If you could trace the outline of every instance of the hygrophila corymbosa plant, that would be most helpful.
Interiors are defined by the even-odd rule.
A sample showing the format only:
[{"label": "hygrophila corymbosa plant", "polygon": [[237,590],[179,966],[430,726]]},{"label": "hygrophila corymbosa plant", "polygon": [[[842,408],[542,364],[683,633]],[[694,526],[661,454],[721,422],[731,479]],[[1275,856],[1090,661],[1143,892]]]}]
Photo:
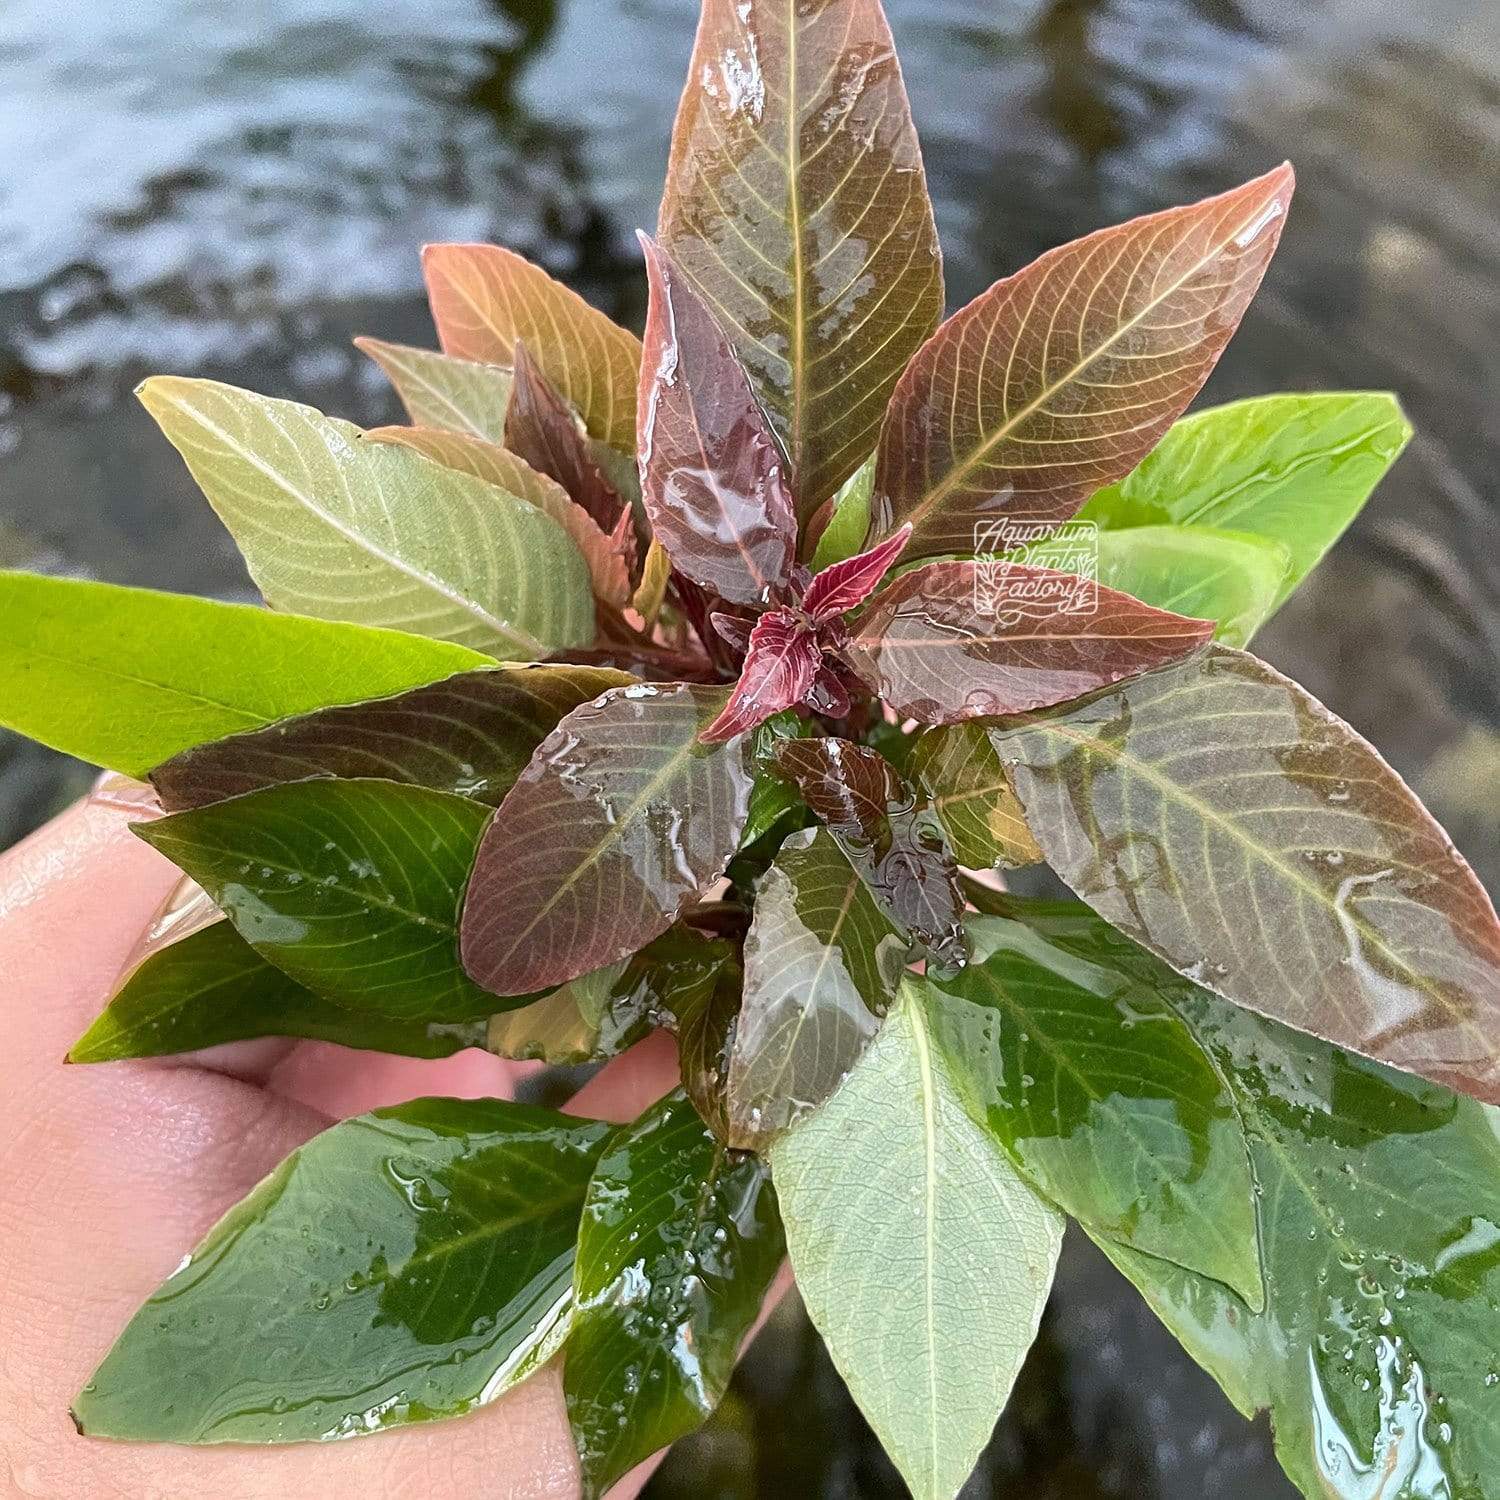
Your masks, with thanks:
[{"label": "hygrophila corymbosa plant", "polygon": [[[682,1087],[623,1128],[502,1101],[427,1099],[338,1124],[291,1157],[210,1232],[125,1330],[75,1404],[86,1435],[199,1442],[336,1438],[467,1412],[558,1357],[588,1495],[710,1412],[783,1254],[846,1382],[917,1497],[952,1497],[977,1459],[1034,1334],[1070,1214],[1247,1414],[1269,1408],[1282,1463],[1308,1497],[1500,1497],[1500,927],[1483,889],[1433,819],[1367,742],[1244,647],[1336,539],[1409,436],[1384,394],[1275,395],[1181,417],[1240,320],[1274,252],[1293,190],[1285,165],[1218,196],[1092,234],[1003,279],[944,323],[939,249],[904,87],[877,0],[706,0],[655,239],[642,239],[651,300],[643,343],[505,249],[438,244],[425,261],[442,353],[362,340],[402,395],[413,425],[365,432],[303,406],[192,378],[152,378],[140,395],[240,544],[269,611],[14,573],[0,584],[4,722],[152,786],[165,814],[138,830],[201,887],[187,937],[151,946],[71,1056],[90,1063],[278,1034],[430,1057],[471,1046],[554,1062],[604,1059],[658,1027],[677,1033]],[[1081,899],[1044,903],[1002,893],[994,870],[1045,861]]]}]

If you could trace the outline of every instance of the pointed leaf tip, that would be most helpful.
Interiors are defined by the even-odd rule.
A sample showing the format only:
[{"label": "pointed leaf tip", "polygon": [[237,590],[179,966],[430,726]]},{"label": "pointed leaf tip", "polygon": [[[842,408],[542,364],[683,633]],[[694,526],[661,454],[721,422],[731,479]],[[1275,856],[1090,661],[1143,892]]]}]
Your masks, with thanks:
[{"label": "pointed leaf tip", "polygon": [[891,33],[877,0],[706,0],[675,126],[660,219],[660,239],[726,328],[788,459],[790,483],[804,524],[871,451],[884,406],[902,369],[943,315],[941,258],[918,142]]},{"label": "pointed leaf tip", "polygon": [[714,315],[663,250],[642,234],[650,292],[639,398],[639,457],[644,505],[655,533],[682,574],[734,603],[769,603],[786,588],[795,560],[797,528],[780,448],[752,392],[746,373]]},{"label": "pointed leaf tip", "polygon": [[904,550],[912,533],[912,526],[907,522],[890,537],[864,552],[828,567],[814,577],[802,599],[802,608],[816,622],[833,619],[859,606],[871,595]]},{"label": "pointed leaf tip", "polygon": [[640,340],[541,269],[515,253],[494,245],[457,243],[426,245],[421,256],[433,317],[445,354],[489,365],[509,366],[516,341],[524,340],[546,376],[572,408],[581,414],[592,436],[623,452],[631,452],[635,431],[635,396],[640,358]]},{"label": "pointed leaf tip", "polygon": [[877,536],[904,519],[914,522],[912,557],[988,550],[981,534],[1005,516],[1053,522],[1070,518],[1097,488],[1123,477],[1148,453],[1205,382],[1258,288],[1282,231],[1295,180],[1287,164],[1228,192],[1107,228],[1053,250],[996,284],[948,320],[915,356],[897,384],[881,429],[871,517]]},{"label": "pointed leaf tip", "polygon": [[798,705],[815,683],[821,661],[821,651],[812,632],[787,611],[773,610],[760,617],[751,630],[741,676],[726,708],[700,736],[706,744],[725,740],[756,726],[779,711]]}]

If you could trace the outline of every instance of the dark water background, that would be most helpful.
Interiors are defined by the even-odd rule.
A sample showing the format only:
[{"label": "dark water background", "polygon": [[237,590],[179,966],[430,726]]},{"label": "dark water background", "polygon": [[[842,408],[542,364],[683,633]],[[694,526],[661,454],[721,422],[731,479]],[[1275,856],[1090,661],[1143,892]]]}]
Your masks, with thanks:
[{"label": "dark water background", "polygon": [[[639,323],[644,298],[632,228],[653,224],[669,126],[690,45],[694,0],[0,0],[0,562],[231,597],[249,592],[233,546],[129,391],[151,371],[205,374],[310,402],[367,425],[399,417],[380,379],[347,346],[353,332],[428,343],[416,248],[425,239],[495,238],[534,256],[622,320]],[[1351,534],[1260,638],[1257,647],[1370,737],[1425,796],[1494,891],[1500,885],[1500,536],[1494,494],[1500,463],[1500,3],[1490,0],[886,0],[914,98],[955,305],[1052,244],[1105,223],[1224,187],[1291,155],[1300,170],[1299,199],[1266,286],[1209,389],[1215,399],[1281,388],[1394,387],[1420,436]],[[1270,1462],[1264,1428],[1244,1425],[1093,1252],[1071,1243],[1041,1338],[970,1496],[1060,1500],[1275,1500],[1290,1493]],[[902,1494],[793,1303],[761,1338],[716,1424],[675,1453],[651,1489],[652,1500],[869,1500]],[[0,848],[81,786],[80,767],[0,736]]]}]

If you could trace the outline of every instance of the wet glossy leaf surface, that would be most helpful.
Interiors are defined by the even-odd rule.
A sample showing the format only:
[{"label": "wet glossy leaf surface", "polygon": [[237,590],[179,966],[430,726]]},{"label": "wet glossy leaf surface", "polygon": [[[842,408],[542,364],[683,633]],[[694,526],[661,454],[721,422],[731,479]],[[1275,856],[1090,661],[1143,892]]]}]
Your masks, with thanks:
[{"label": "wet glossy leaf surface", "polygon": [[1483,888],[1441,829],[1373,748],[1298,686],[1246,653],[1216,646],[1200,659],[1117,688],[1032,724],[996,729],[991,736],[1049,863],[1103,917],[1197,982],[1243,1005],[1348,1047],[1489,1099],[1500,1098],[1500,926]]},{"label": "wet glossy leaf surface", "polygon": [[932,962],[947,968],[962,967],[967,953],[961,918],[963,908],[953,856],[936,815],[878,752],[843,739],[818,737],[786,741],[776,750],[777,765],[832,834],[889,919],[926,948]]},{"label": "wet glossy leaf surface", "polygon": [[743,605],[771,602],[788,584],[796,554],[797,526],[782,453],[724,330],[666,253],[642,236],[650,289],[641,384],[639,446],[643,501],[654,532],[681,572],[726,599]]},{"label": "wet glossy leaf surface", "polygon": [[1292,558],[1282,543],[1250,534],[1222,532],[1203,527],[1144,526],[1126,530],[1101,532],[1098,537],[1098,582],[1164,610],[1216,622],[1215,640],[1243,648],[1276,607]]},{"label": "wet glossy leaf surface", "polygon": [[516,343],[524,340],[548,380],[583,418],[593,436],[627,453],[632,452],[635,440],[635,400],[640,357],[640,341],[539,268],[504,248],[478,244],[438,244],[425,247],[423,261],[432,311],[444,352],[457,358],[509,368]]},{"label": "wet glossy leaf surface", "polygon": [[256,952],[229,924],[220,920],[147,957],[125,980],[103,1011],[67,1055],[71,1063],[90,1063],[175,1054],[235,1041],[264,1037],[296,1037],[415,1057],[443,1058],[465,1047],[484,1045],[484,1022],[444,1023],[399,1020],[340,1007],[302,987]]},{"label": "wet glossy leaf surface", "polygon": [[745,944],[743,1000],[728,1072],[728,1119],[732,1145],[759,1150],[823,1103],[845,1078],[875,1034],[897,988],[908,951],[908,939],[882,911],[830,832],[822,828],[798,831],[787,838],[757,888],[753,919]]},{"label": "wet glossy leaf surface", "polygon": [[1200,648],[1212,636],[1212,624],[1158,610],[1108,588],[1096,588],[1073,608],[1058,601],[1076,600],[1077,580],[1065,574],[1020,563],[953,561],[934,563],[902,575],[883,588],[861,616],[844,655],[858,675],[900,714],[932,725],[1029,710],[1062,702],[1104,685],[1176,661]]},{"label": "wet glossy leaf surface", "polygon": [[547,988],[629,955],[667,929],[683,907],[717,877],[737,846],[745,820],[753,774],[751,743],[744,736],[720,745],[703,745],[699,735],[725,704],[725,691],[692,685],[636,685],[612,690],[595,703],[573,710],[542,743],[484,835],[464,912],[462,946],[465,966],[480,984],[506,995]]},{"label": "wet glossy leaf surface", "polygon": [[490,809],[469,799],[385,781],[314,780],[276,786],[136,827],[139,834],[202,884],[240,932],[264,957],[312,991],[343,1005],[392,1017],[439,1021],[481,1018],[508,1006],[473,983],[459,966],[457,944],[458,908]]},{"label": "wet glossy leaf surface", "polygon": [[275,607],[325,618],[406,629],[520,661],[593,640],[593,606],[584,562],[561,529],[536,508],[395,445],[368,442],[358,428],[294,402],[276,400],[209,381],[157,376],[140,387],[140,397],[184,459],[211,504],[239,543],[256,584]]},{"label": "wet glossy leaf surface", "polygon": [[1394,396],[1381,392],[1275,394],[1205,410],[1181,420],[1126,478],[1094,495],[1080,515],[1110,529],[1165,523],[1252,533],[1283,544],[1293,561],[1276,599],[1278,606],[1337,539],[1409,440],[1411,430]]},{"label": "wet glossy leaf surface", "polygon": [[401,690],[483,665],[487,658],[456,645],[393,632],[106,584],[0,571],[0,725],[107,768],[137,777],[184,749],[310,710]]},{"label": "wet glossy leaf surface", "polygon": [[619,609],[630,597],[630,582],[625,551],[556,479],[540,472],[500,445],[467,435],[420,428],[389,427],[371,430],[367,435],[371,440],[401,444],[448,468],[474,476],[536,506],[563,529],[586,562],[595,598]]},{"label": "wet glossy leaf surface", "polygon": [[565,1334],[570,1313],[573,1252],[586,1185],[609,1126],[495,1100],[423,1099],[337,1124],[294,1153],[219,1223],[135,1317],[74,1404],[75,1418],[87,1435],[183,1442],[272,1442],[347,1437],[465,1412],[497,1397],[546,1360]]},{"label": "wet glossy leaf surface", "polygon": [[758,1159],[729,1153],[717,1142],[681,1091],[676,1091],[611,1138],[591,1181],[579,1236],[575,1282],[576,1315],[564,1358],[564,1387],[587,1497],[597,1497],[627,1469],[701,1423],[723,1395],[741,1342],[754,1320],[784,1252],[780,1220],[767,1169]]},{"label": "wet glossy leaf surface", "polygon": [[494,807],[525,768],[536,747],[568,711],[630,680],[625,674],[599,667],[529,666],[465,672],[392,697],[322,710],[185,751],[153,770],[151,779],[169,812],[203,806],[270,785],[323,777],[385,779],[450,792]]},{"label": "wet glossy leaf surface", "polygon": [[714,308],[750,375],[789,461],[792,484],[804,520],[855,470],[872,448],[887,397],[904,365],[937,323],[943,307],[941,260],[917,141],[889,29],[876,0],[707,0],[674,132],[659,238]]},{"label": "wet glossy leaf surface", "polygon": [[860,551],[869,530],[870,504],[876,459],[873,454],[849,478],[829,503],[832,508],[830,519],[818,537],[811,563],[815,573]]},{"label": "wet glossy leaf surface", "polygon": [[558,391],[548,381],[526,345],[518,343],[514,352],[514,385],[505,431],[505,445],[536,471],[553,479],[602,530],[612,530],[626,503],[601,467],[580,422]]},{"label": "wet glossy leaf surface", "polygon": [[499,1056],[561,1064],[576,1064],[612,1058],[657,1027],[680,1028],[681,1021],[713,987],[720,967],[731,955],[730,945],[709,939],[679,923],[627,960],[620,960],[578,977],[530,1004],[490,1018],[486,1046]]},{"label": "wet glossy leaf surface", "polygon": [[857,608],[867,600],[900,556],[910,536],[905,527],[867,550],[830,565],[815,576],[806,589],[800,602],[801,608],[813,620],[820,623],[833,620]]},{"label": "wet glossy leaf surface", "polygon": [[508,368],[458,359],[437,352],[364,337],[354,339],[355,345],[381,368],[395,389],[412,422],[417,428],[447,431],[497,443],[502,441],[513,379]]},{"label": "wet glossy leaf surface", "polygon": [[750,631],[743,667],[723,712],[703,732],[710,742],[721,741],[753,729],[772,716],[802,703],[814,686],[823,657],[814,632],[790,611],[777,609],[761,615]]},{"label": "wet glossy leaf surface", "polygon": [[775,751],[782,741],[814,732],[814,723],[791,712],[771,717],[756,730],[754,740],[754,762],[756,769],[746,823],[741,839],[741,848],[747,848],[796,808],[804,806],[799,792],[775,767]]},{"label": "wet glossy leaf surface", "polygon": [[[1100,925],[1091,914],[1066,949],[1019,922],[993,917],[970,918],[975,960],[960,976],[931,982],[929,1001],[934,1034],[966,1103],[1046,1197],[1095,1231],[1224,1282],[1254,1308],[1263,1304],[1249,1161],[1241,1126],[1229,1092],[1174,1010],[1153,987],[1128,977],[1109,963],[1119,939],[1089,949],[1090,930]],[[1182,990],[1183,982],[1166,973],[1168,992]]]},{"label": "wet glossy leaf surface", "polygon": [[578,977],[528,1005],[492,1016],[488,1022],[484,1045],[495,1054],[509,1059],[535,1060],[557,1065],[574,1065],[613,1056],[644,1036],[650,1027],[638,986],[623,981],[629,963],[622,960]]},{"label": "wet glossy leaf surface", "polygon": [[728,1142],[730,1134],[727,1105],[729,1062],[741,1007],[743,978],[741,966],[729,943],[717,943],[713,965],[707,968],[702,982],[678,982],[666,1008],[677,1036],[683,1088],[697,1112],[720,1142]]},{"label": "wet glossy leaf surface", "polygon": [[[1258,1189],[1256,1203],[1265,1267],[1266,1308],[1256,1316],[1221,1284],[1098,1236],[1101,1247],[1142,1290],[1157,1312],[1244,1412],[1271,1409],[1279,1459],[1310,1500],[1426,1500],[1487,1495],[1500,1464],[1500,1429],[1495,1420],[1500,1364],[1500,1147],[1491,1110],[1440,1087],[1353,1056],[1239,1009],[1195,987],[1183,986],[1173,1005],[1228,1083],[1244,1124]],[[1122,971],[1162,971],[1154,960],[1095,920],[1086,947],[1098,957],[1113,945]]]},{"label": "wet glossy leaf surface", "polygon": [[1040,1320],[1061,1243],[1063,1220],[1023,1182],[1001,1147],[968,1116],[930,1035],[918,988],[912,986],[841,1089],[820,1111],[773,1145],[770,1156],[798,1288],[838,1370],[917,1500],[952,1500],[967,1478],[1003,1407]]},{"label": "wet glossy leaf surface", "polygon": [[1105,229],[1053,250],[994,286],[947,321],[915,357],[898,383],[881,431],[871,516],[878,535],[907,520],[915,523],[910,557],[985,549],[975,531],[1005,516],[1041,521],[1067,520],[1099,487],[1124,477],[1181,414],[1206,379],[1258,287],[1281,233],[1294,184],[1289,165],[1221,195]]},{"label": "wet glossy leaf surface", "polygon": [[926,795],[959,864],[976,869],[1039,863],[1043,856],[1028,828],[1002,765],[981,723],[971,722],[927,729],[914,736],[905,772]]}]

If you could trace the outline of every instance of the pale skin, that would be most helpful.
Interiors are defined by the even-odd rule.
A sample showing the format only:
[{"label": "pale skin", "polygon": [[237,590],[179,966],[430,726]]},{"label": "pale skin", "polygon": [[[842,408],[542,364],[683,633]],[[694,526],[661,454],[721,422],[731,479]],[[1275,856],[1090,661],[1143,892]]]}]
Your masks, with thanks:
[{"label": "pale skin", "polygon": [[[0,1116],[0,1490],[5,1496],[76,1500],[390,1500],[421,1495],[463,1500],[576,1500],[579,1481],[556,1372],[550,1369],[472,1416],[349,1441],[279,1448],[136,1445],[80,1438],[68,1417],[69,1403],[138,1304],[173,1270],[187,1247],[288,1152],[339,1117],[422,1094],[508,1094],[516,1067],[473,1051],[443,1062],[415,1062],[308,1043],[242,1043],[183,1059],[65,1067],[63,1055],[103,1004],[139,933],[178,878],[173,867],[128,831],[128,815],[117,808],[83,804],[0,857],[0,982],[6,1009]],[[627,1119],[676,1081],[671,1040],[658,1035],[612,1065],[574,1101],[578,1113]],[[633,1500],[648,1475],[644,1465],[613,1490],[610,1500]]]}]

